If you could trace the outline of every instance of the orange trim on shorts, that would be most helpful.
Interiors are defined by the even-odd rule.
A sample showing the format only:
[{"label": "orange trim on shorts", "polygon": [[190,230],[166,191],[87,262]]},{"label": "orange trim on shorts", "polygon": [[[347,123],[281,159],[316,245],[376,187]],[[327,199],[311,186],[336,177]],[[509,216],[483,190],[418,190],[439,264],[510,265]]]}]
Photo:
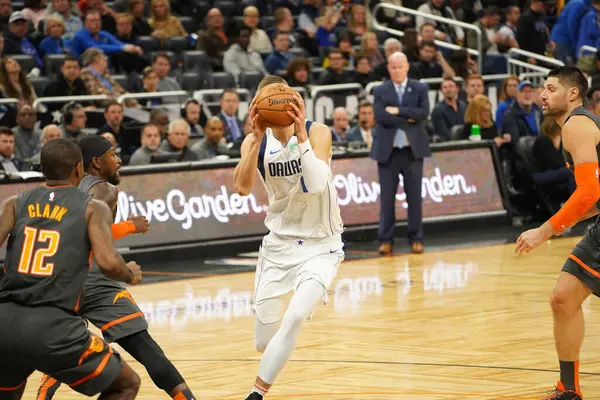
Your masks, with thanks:
[{"label": "orange trim on shorts", "polygon": [[57,381],[53,378],[47,375],[44,375],[42,379],[43,383],[39,390],[39,392],[38,396],[35,400],[45,400],[47,392]]},{"label": "orange trim on shorts", "polygon": [[181,393],[176,394],[173,398],[173,400],[187,400],[184,394],[180,392]]},{"label": "orange trim on shorts", "polygon": [[580,259],[576,256],[572,254],[571,253],[568,257],[574,261],[580,266],[593,275],[598,278],[600,278],[600,272],[596,271],[586,264]]},{"label": "orange trim on shorts", "polygon": [[13,387],[0,387],[0,391],[14,391],[22,387],[26,382],[25,380],[24,382],[23,382],[17,386]]},{"label": "orange trim on shorts", "polygon": [[71,384],[69,384],[70,387],[74,387],[84,383],[96,377],[102,373],[108,362],[112,354],[110,351],[109,353],[105,355],[97,369],[90,374],[83,378]]},{"label": "orange trim on shorts", "polygon": [[110,322],[101,327],[101,331],[104,331],[114,326],[138,317],[142,317],[145,315],[141,312],[138,312],[131,314],[117,319]]}]

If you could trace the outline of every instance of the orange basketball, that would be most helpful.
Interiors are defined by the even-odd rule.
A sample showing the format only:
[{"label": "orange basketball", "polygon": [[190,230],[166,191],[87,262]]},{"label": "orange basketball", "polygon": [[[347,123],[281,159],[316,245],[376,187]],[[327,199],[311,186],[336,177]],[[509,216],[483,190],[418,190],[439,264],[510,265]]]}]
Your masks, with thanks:
[{"label": "orange basketball", "polygon": [[269,125],[279,127],[285,127],[294,123],[293,119],[289,116],[286,111],[294,112],[293,108],[288,104],[295,101],[292,96],[297,93],[287,85],[276,83],[264,87],[259,94],[256,100],[257,110],[260,117],[266,121]]}]

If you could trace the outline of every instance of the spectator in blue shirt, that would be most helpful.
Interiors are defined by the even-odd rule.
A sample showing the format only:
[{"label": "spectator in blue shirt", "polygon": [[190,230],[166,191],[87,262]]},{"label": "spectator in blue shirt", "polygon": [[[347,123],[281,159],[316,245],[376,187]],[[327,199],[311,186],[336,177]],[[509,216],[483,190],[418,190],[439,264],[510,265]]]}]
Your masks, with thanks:
[{"label": "spectator in blue shirt", "polygon": [[[596,71],[596,58],[595,60],[596,47],[600,38],[600,28],[598,18],[599,18],[600,0],[592,0],[592,7],[582,18],[579,25],[579,34],[576,49],[578,59],[577,65],[584,73],[591,74]],[[585,51],[580,56],[580,49],[584,46],[590,46],[594,48],[593,52]]]},{"label": "spectator in blue shirt", "polygon": [[31,39],[27,34],[28,30],[28,21],[25,17],[22,12],[13,12],[9,19],[9,31],[5,35],[4,55],[28,55],[32,56],[37,65],[41,69],[43,69],[44,65],[43,61]]},{"label": "spectator in blue shirt", "polygon": [[517,94],[517,89],[520,79],[516,76],[509,76],[508,78],[504,79],[501,92],[498,100],[500,101],[497,108],[495,118],[497,127],[501,132],[502,128],[502,119],[504,114],[513,103],[515,102]]},{"label": "spectator in blue shirt", "polygon": [[556,58],[568,64],[573,64],[577,55],[575,52],[578,40],[579,26],[580,21],[586,11],[591,5],[591,0],[569,0],[566,4],[559,16],[557,21],[552,29],[550,39],[556,44],[555,55]]},{"label": "spectator in blue shirt", "polygon": [[273,42],[274,50],[266,59],[264,63],[267,70],[271,74],[275,74],[278,70],[286,70],[288,63],[296,56],[289,52],[289,33],[284,31],[278,31],[275,35]]},{"label": "spectator in blue shirt", "polygon": [[76,33],[75,37],[72,44],[72,52],[74,56],[79,57],[83,52],[89,48],[100,48],[107,56],[120,52],[132,53],[140,55],[144,54],[142,50],[139,46],[124,43],[120,41],[113,35],[105,31],[101,30],[101,15],[97,10],[91,10],[84,17],[84,29]]},{"label": "spectator in blue shirt", "polygon": [[53,54],[65,54],[65,49],[62,37],[65,32],[65,27],[64,22],[60,16],[56,15],[48,16],[45,21],[44,28],[46,36],[41,42],[39,46],[42,55]]}]

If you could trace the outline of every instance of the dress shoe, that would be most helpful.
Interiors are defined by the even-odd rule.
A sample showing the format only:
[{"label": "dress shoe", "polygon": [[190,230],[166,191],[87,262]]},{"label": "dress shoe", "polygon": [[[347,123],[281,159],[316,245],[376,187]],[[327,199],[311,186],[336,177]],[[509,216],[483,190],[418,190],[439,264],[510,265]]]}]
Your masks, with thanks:
[{"label": "dress shoe", "polygon": [[420,242],[415,242],[411,244],[411,252],[415,254],[420,254],[424,252],[424,247],[422,243]]},{"label": "dress shoe", "polygon": [[393,250],[392,249],[392,245],[388,243],[382,243],[378,249],[378,254],[381,255],[388,255],[392,254]]}]

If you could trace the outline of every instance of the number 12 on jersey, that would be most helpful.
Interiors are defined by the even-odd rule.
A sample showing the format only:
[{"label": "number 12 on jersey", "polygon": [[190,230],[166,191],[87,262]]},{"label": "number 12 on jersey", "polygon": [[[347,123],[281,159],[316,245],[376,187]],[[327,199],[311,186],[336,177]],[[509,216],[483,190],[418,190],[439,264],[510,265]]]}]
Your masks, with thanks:
[{"label": "number 12 on jersey", "polygon": [[[29,274],[37,276],[51,276],[54,269],[54,263],[46,262],[46,259],[55,255],[58,249],[60,240],[60,233],[54,230],[38,229],[27,226],[24,229],[24,242],[19,263],[18,272],[25,274]],[[37,243],[44,243],[45,246],[35,249]]]}]

